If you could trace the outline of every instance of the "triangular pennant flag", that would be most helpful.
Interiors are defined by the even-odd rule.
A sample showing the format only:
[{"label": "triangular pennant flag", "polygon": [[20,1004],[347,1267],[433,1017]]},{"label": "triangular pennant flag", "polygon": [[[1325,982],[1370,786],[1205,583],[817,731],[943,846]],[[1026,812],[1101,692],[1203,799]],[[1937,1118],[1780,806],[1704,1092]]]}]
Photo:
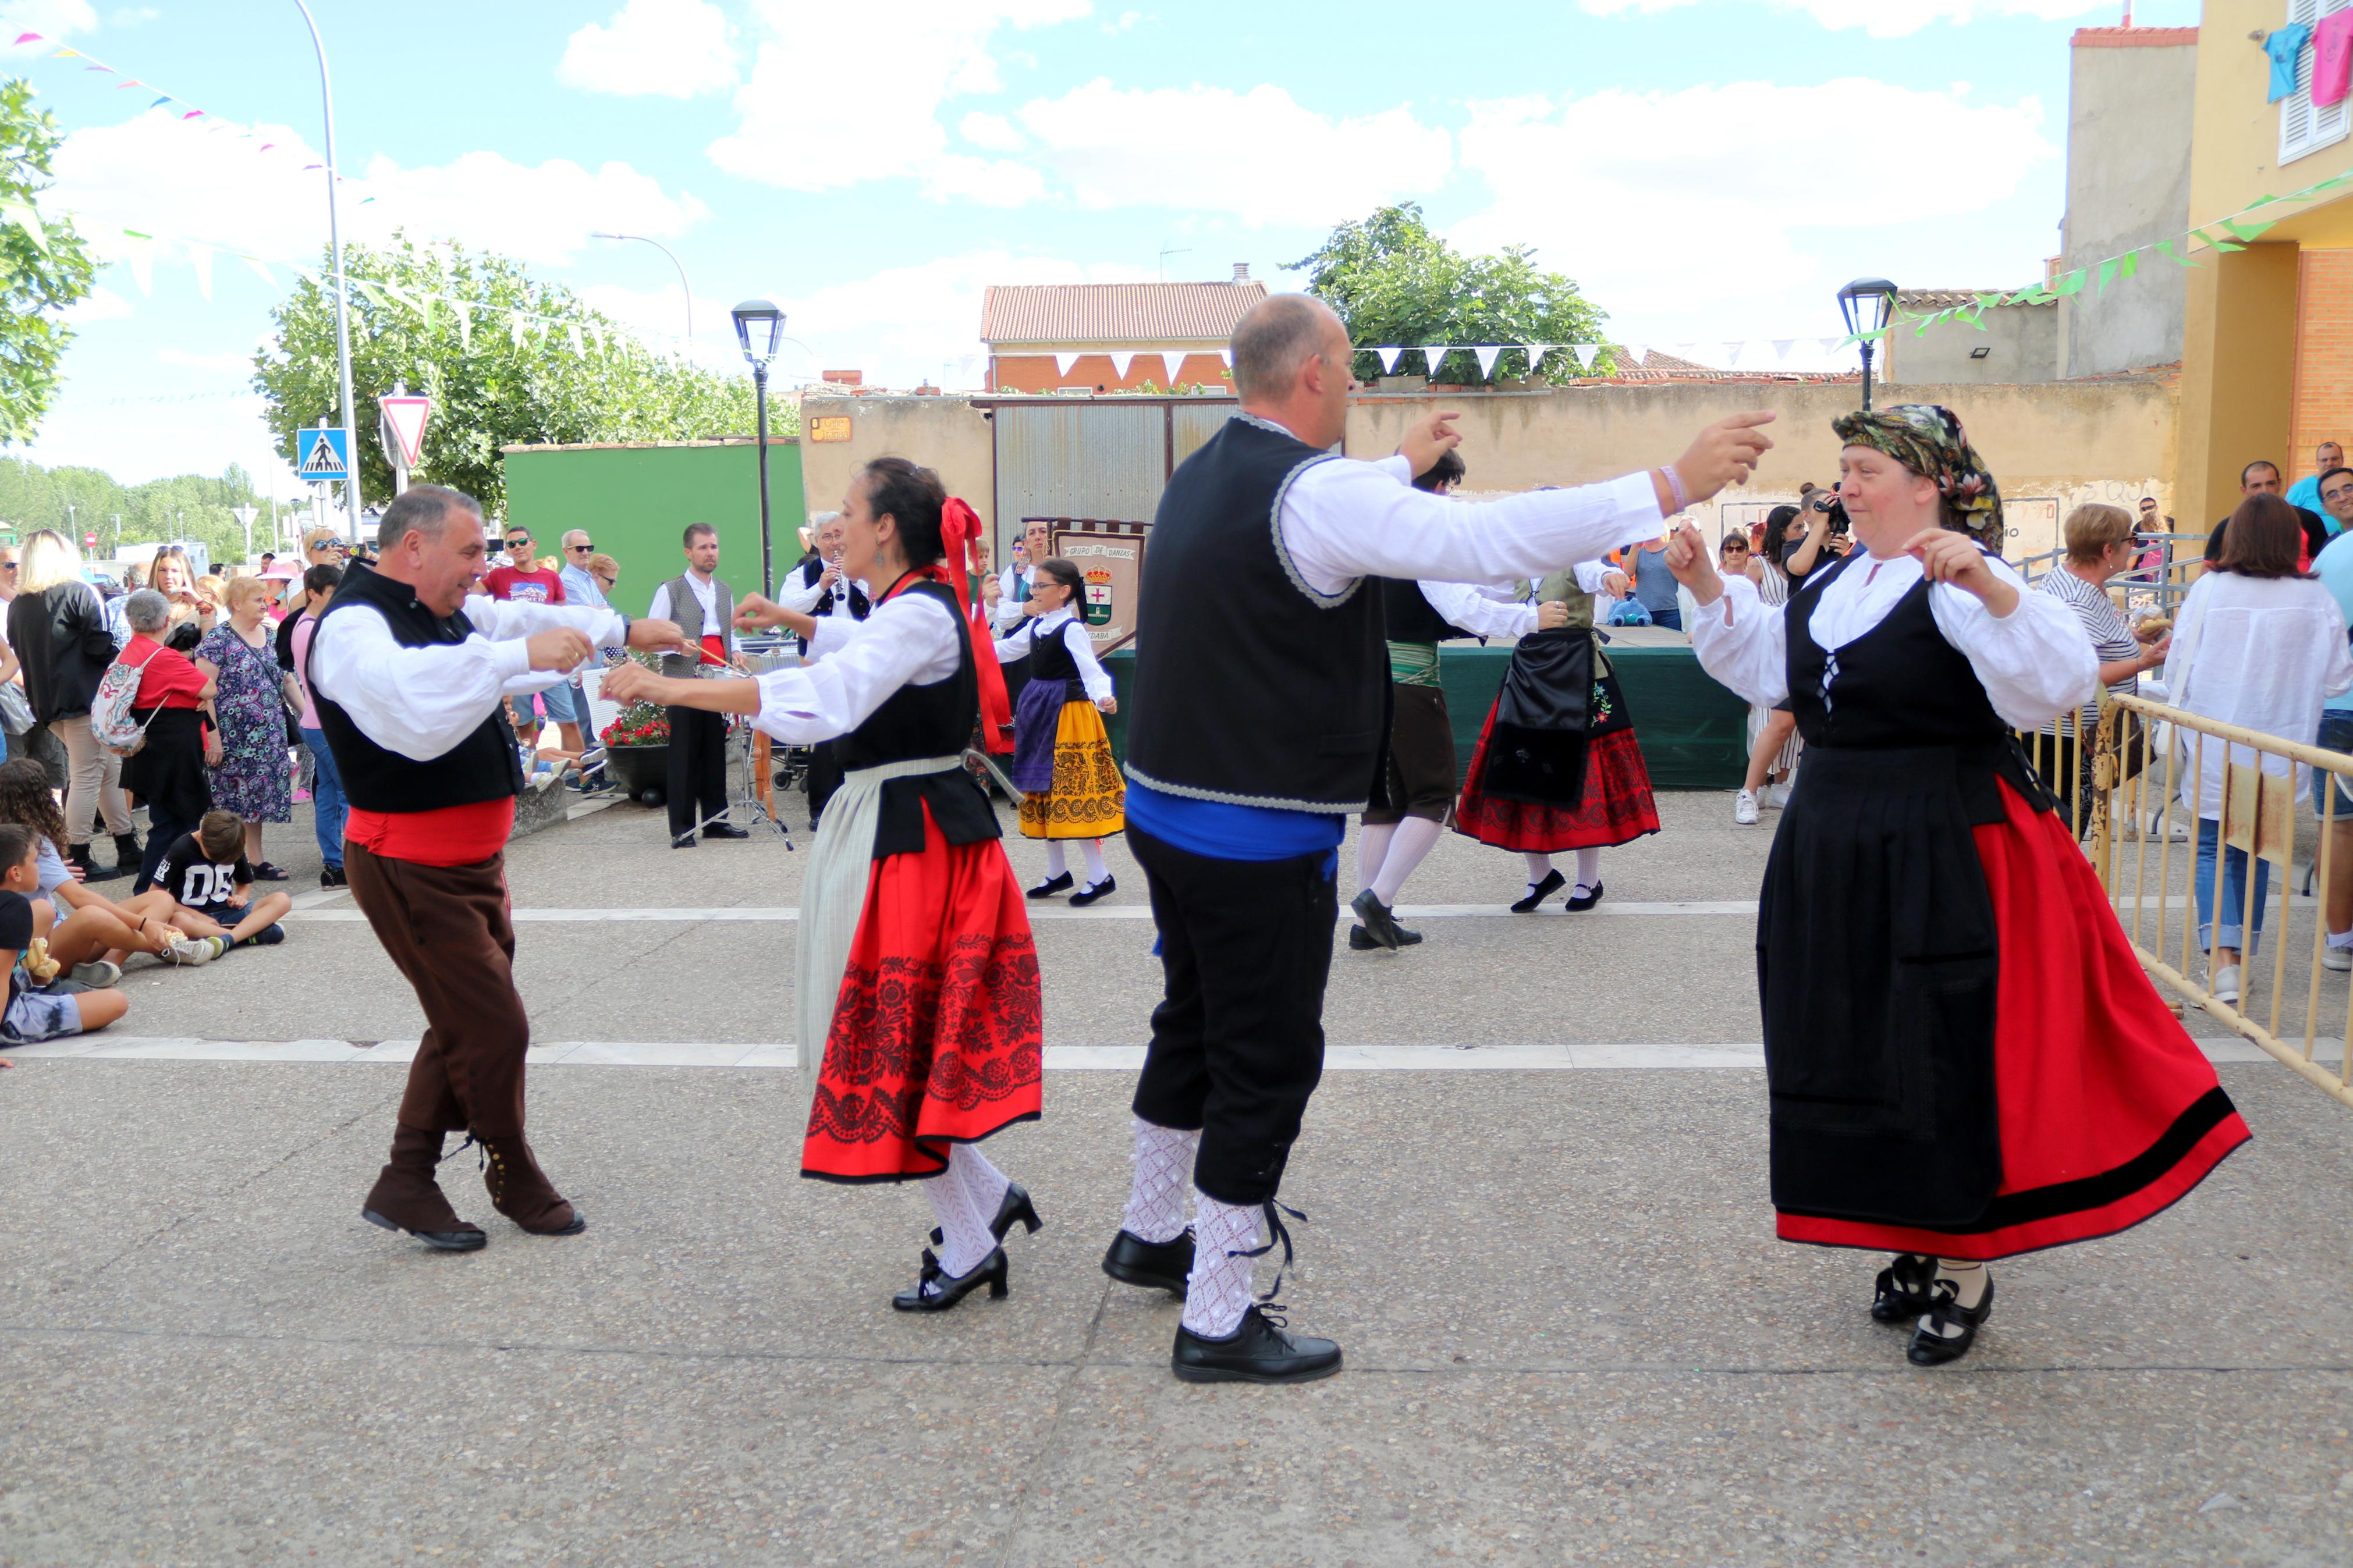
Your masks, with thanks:
[{"label": "triangular pennant flag", "polygon": [[152,289],[154,242],[146,236],[136,236],[134,244],[126,259],[131,267],[134,281],[142,296],[152,298]]},{"label": "triangular pennant flag", "polygon": [[389,310],[389,303],[385,289],[371,279],[355,278],[350,280],[363,295],[379,310]]},{"label": "triangular pennant flag", "polygon": [[274,290],[277,287],[277,280],[269,265],[259,258],[246,253],[235,253],[245,265]]},{"label": "triangular pennant flag", "polygon": [[1537,344],[1527,345],[1528,358],[1528,374],[1532,376],[1537,374],[1546,357],[1557,349],[1558,345]]},{"label": "triangular pennant flag", "polygon": [[1650,346],[1643,344],[1630,344],[1626,346],[1625,351],[1638,368],[1646,364],[1651,353]]},{"label": "triangular pennant flag", "polygon": [[1057,368],[1058,377],[1067,377],[1080,356],[1076,353],[1058,353],[1053,355]]},{"label": "triangular pennant flag", "polygon": [[1504,349],[1500,346],[1481,346],[1472,350],[1479,365],[1482,381],[1492,379],[1493,368]]},{"label": "triangular pennant flag", "polygon": [[1797,340],[1772,340],[1772,345],[1775,352],[1777,363],[1785,363]]},{"label": "triangular pennant flag", "polygon": [[2100,262],[2095,285],[2095,293],[2104,293],[2105,288],[2114,277],[2119,265],[2116,258],[2110,258]]},{"label": "triangular pennant flag", "polygon": [[526,313],[519,310],[509,310],[509,329],[512,342],[518,347],[523,346],[530,329],[530,318]]},{"label": "triangular pennant flag", "polygon": [[1818,345],[1827,353],[1834,353],[1843,346],[1847,340],[1836,337],[1826,337],[1816,340]]},{"label": "triangular pennant flag", "polygon": [[1450,350],[1442,346],[1425,346],[1421,351],[1425,359],[1425,374],[1431,380],[1437,379],[1441,363]]},{"label": "triangular pennant flag", "polygon": [[1222,365],[1230,370],[1232,363],[1232,354],[1229,347],[1219,350],[1219,357]]},{"label": "triangular pennant flag", "polygon": [[1124,383],[1128,376],[1129,369],[1136,355],[1134,351],[1112,353],[1109,356],[1113,362],[1117,378]]},{"label": "triangular pennant flag", "polygon": [[26,43],[35,41],[45,41],[42,35],[33,32],[26,32],[18,35],[14,41],[14,46],[21,46]]},{"label": "triangular pennant flag", "polygon": [[452,308],[460,342],[462,353],[470,353],[471,339],[471,308],[464,303],[452,300]]},{"label": "triangular pennant flag", "polygon": [[212,268],[213,250],[211,247],[194,241],[184,242],[201,297],[208,301],[212,299]]},{"label": "triangular pennant flag", "polygon": [[572,351],[576,354],[583,353],[582,332],[578,324],[567,324],[567,339]]},{"label": "triangular pennant flag", "polygon": [[0,203],[0,220],[13,223],[22,229],[36,248],[45,254],[49,252],[48,240],[36,209],[28,204],[15,202]]},{"label": "triangular pennant flag", "polygon": [[1375,347],[1371,352],[1378,358],[1384,375],[1394,374],[1394,366],[1403,352],[1402,348],[1396,346]]}]

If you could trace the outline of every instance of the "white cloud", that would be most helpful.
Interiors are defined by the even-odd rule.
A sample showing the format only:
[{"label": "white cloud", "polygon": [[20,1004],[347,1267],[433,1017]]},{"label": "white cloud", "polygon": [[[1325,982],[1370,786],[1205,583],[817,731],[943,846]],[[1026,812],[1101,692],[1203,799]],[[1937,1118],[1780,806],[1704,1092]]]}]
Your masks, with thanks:
[{"label": "white cloud", "polygon": [[1018,118],[1039,145],[1039,161],[1088,208],[1149,205],[1233,213],[1247,222],[1324,225],[1356,217],[1383,201],[1432,190],[1444,182],[1453,163],[1447,132],[1420,123],[1404,108],[1341,121],[1307,110],[1279,87],[1263,84],[1243,92],[1197,85],[1184,89],[1123,89],[1099,79],[1056,99],[1025,104]]},{"label": "white cloud", "polygon": [[933,199],[961,198],[984,205],[1008,208],[1022,206],[1045,195],[1045,179],[1034,168],[1008,160],[980,160],[949,153],[933,161],[923,168],[923,193]]},{"label": "white cloud", "polygon": [[[109,259],[122,259],[133,247],[121,231],[215,241],[273,259],[316,264],[325,238],[323,173],[303,166],[321,161],[299,133],[287,127],[257,126],[250,140],[227,121],[202,130],[153,110],[128,121],[72,132],[57,154],[54,201],[72,210],[94,248]],[[527,167],[491,152],[474,152],[444,164],[406,169],[381,156],[342,186],[342,220],[346,238],[378,243],[402,226],[415,238],[450,238],[539,264],[569,265],[600,229],[669,237],[707,216],[703,205],[617,161],[592,171],[560,158]]]},{"label": "white cloud", "polygon": [[[93,8],[86,0],[18,0],[8,6],[5,21],[5,32],[0,32],[0,57],[37,56],[53,52],[59,43],[74,35],[94,31],[99,22]],[[27,32],[42,35],[42,40],[18,46],[13,40]]]},{"label": "white cloud", "polygon": [[[1797,12],[1809,15],[1822,26],[1836,30],[1862,27],[1873,37],[1905,37],[1938,21],[1962,25],[1987,16],[2029,16],[2049,21],[2114,8],[2106,0],[1743,0],[1785,13]],[[1629,12],[1647,16],[1701,4],[1701,0],[1579,0],[1581,9],[1593,16],[1613,16]]]},{"label": "white cloud", "polygon": [[172,348],[157,350],[155,357],[159,363],[169,365],[217,373],[250,374],[254,363],[250,354],[230,353],[200,354]]},{"label": "white cloud", "polygon": [[[754,8],[769,32],[756,51],[750,77],[735,94],[739,127],[709,146],[712,159],[731,174],[785,188],[807,191],[839,189],[871,180],[931,174],[948,151],[939,109],[950,97],[1002,90],[1002,80],[988,46],[1002,27],[1032,28],[1088,16],[1091,0],[905,0],[902,4],[822,5],[797,0],[760,0]],[[939,194],[962,194],[965,181],[952,174],[933,183]],[[836,110],[853,103],[857,113],[844,120]],[[1000,177],[991,189],[1008,190]]]},{"label": "white cloud", "polygon": [[63,319],[77,329],[99,322],[127,318],[132,313],[131,304],[118,294],[100,285],[81,300],[61,311]]},{"label": "white cloud", "polygon": [[[2009,105],[1965,103],[1948,95],[1853,78],[1806,88],[1745,82],[1656,95],[1609,89],[1562,105],[1533,99],[1476,104],[1460,140],[1462,167],[1488,182],[1494,203],[1449,233],[1459,245],[1483,252],[1514,243],[1536,246],[1540,265],[1568,274],[1612,315],[1613,336],[1681,324],[1745,335],[1788,333],[1819,318],[1838,281],[1877,272],[1926,287],[1990,286],[2031,280],[2036,258],[2053,242],[2048,215],[2028,226],[1971,219],[2000,206],[2033,172],[2060,154],[2042,133],[2042,107],[2031,97]],[[1858,125],[1878,142],[1907,147],[1926,166],[1967,172],[1926,193],[1859,176],[1854,150]]]},{"label": "white cloud", "polygon": [[992,152],[1013,153],[1024,150],[1028,144],[1027,140],[1011,122],[1000,115],[975,111],[965,114],[959,125],[960,135],[975,145]]},{"label": "white cloud", "polygon": [[658,96],[684,99],[725,89],[736,80],[735,55],[729,43],[729,26],[723,12],[705,0],[628,0],[607,26],[590,23],[571,35],[556,71],[559,82],[576,89],[625,96]]}]

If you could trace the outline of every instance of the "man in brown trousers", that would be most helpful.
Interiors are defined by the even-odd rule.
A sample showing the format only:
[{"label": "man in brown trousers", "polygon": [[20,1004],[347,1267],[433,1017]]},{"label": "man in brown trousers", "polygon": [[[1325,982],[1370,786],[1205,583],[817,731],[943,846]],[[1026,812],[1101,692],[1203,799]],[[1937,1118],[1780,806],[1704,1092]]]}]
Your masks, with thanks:
[{"label": "man in brown trousers", "polygon": [[523,780],[517,747],[501,719],[501,700],[561,682],[603,645],[669,649],[681,644],[680,627],[663,620],[629,621],[616,612],[469,596],[486,564],[481,509],[469,495],[423,484],[402,494],[383,513],[375,567],[353,563],[311,634],[306,676],[350,803],[344,860],[353,895],[394,963],[413,986],[429,1024],[411,1068],[388,1162],[362,1207],[364,1219],[446,1250],[470,1251],[487,1245],[484,1231],[459,1219],[434,1179],[446,1132],[462,1130],[485,1151],[485,1179],[493,1205],[526,1231],[542,1235],[576,1234],[586,1222],[543,1174],[524,1136],[524,1058],[530,1026],[512,975],[513,941],[501,856]]}]

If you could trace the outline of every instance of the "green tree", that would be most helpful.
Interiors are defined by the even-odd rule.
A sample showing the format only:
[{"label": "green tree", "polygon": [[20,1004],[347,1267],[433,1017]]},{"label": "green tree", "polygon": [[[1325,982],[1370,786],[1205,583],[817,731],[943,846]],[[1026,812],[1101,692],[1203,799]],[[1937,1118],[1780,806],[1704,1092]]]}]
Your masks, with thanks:
[{"label": "green tree", "polygon": [[[435,400],[421,459],[411,479],[447,484],[476,496],[493,515],[503,508],[501,447],[517,444],[681,440],[751,434],[755,425],[750,377],[721,374],[652,353],[559,285],[533,279],[512,259],[443,243],[418,245],[397,234],[387,247],[347,247],[344,266],[353,286],[350,328],[363,495],[372,502],[390,498],[394,477],[378,441],[378,398],[398,382]],[[290,465],[296,459],[296,430],[338,416],[340,403],[332,289],[305,278],[274,312],[276,344],[257,355],[254,385],[268,398],[268,420]],[[772,435],[793,435],[797,412],[772,400]],[[466,300],[479,308],[461,312],[444,300]]]},{"label": "green tree", "polygon": [[[175,540],[202,541],[216,563],[239,562],[244,558],[246,534],[231,509],[247,504],[256,507],[255,552],[269,548],[270,497],[257,490],[251,475],[234,464],[217,477],[181,475],[127,487],[101,470],[79,467],[45,468],[20,458],[0,458],[0,526],[19,536],[37,528],[52,528],[69,536],[79,548],[84,536],[95,533],[100,543],[86,555],[111,559],[116,546]],[[280,515],[290,513],[291,502],[280,497]]]},{"label": "green tree", "polygon": [[24,79],[0,80],[0,444],[30,440],[55,398],[60,381],[57,367],[74,333],[58,313],[91,292],[96,266],[69,216],[38,212],[35,199],[50,185],[51,160],[61,136],[53,115],[33,108],[34,89]]},{"label": "green tree", "polygon": [[[1379,207],[1366,220],[1336,226],[1320,248],[1287,268],[1309,273],[1308,291],[1324,300],[1340,316],[1356,345],[1598,344],[1606,318],[1564,274],[1538,269],[1530,247],[1510,246],[1495,256],[1464,256],[1429,230],[1417,203]],[[1464,352],[1440,355],[1441,365],[1428,365],[1430,380],[1468,383],[1481,379],[1476,356]],[[1581,374],[1608,374],[1615,361],[1604,353],[1592,372],[1580,372],[1567,354],[1553,354],[1543,362],[1542,378],[1560,383]],[[1514,348],[1497,358],[1493,372],[1498,378],[1527,376],[1528,353]],[[1377,355],[1359,353],[1353,373],[1367,383],[1382,373]]]}]

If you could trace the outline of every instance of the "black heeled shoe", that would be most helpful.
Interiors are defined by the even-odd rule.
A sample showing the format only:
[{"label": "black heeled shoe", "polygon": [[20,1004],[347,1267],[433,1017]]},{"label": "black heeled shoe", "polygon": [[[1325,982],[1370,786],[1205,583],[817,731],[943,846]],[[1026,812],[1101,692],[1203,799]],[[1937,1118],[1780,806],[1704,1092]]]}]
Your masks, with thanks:
[{"label": "black heeled shoe", "polygon": [[1047,879],[1026,890],[1026,897],[1034,900],[1046,899],[1071,889],[1073,885],[1072,876],[1066,872]]},{"label": "black heeled shoe", "polygon": [[1565,902],[1565,909],[1572,913],[1591,910],[1602,900],[1605,886],[1598,880],[1590,886],[1589,890],[1580,895],[1573,893]]},{"label": "black heeled shoe", "polygon": [[[1995,1282],[1989,1271],[1983,1296],[1975,1309],[1959,1306],[1954,1283],[1940,1278],[1933,1283],[1934,1300],[1923,1325],[1915,1330],[1907,1351],[1907,1359],[1915,1365],[1932,1366],[1948,1363],[1965,1356],[1972,1346],[1979,1326],[1989,1318],[1995,1297]],[[1946,1333],[1946,1330],[1957,1327],[1959,1333]]]},{"label": "black heeled shoe", "polygon": [[1936,1259],[1923,1255],[1899,1254],[1877,1276],[1871,1315],[1875,1322],[1888,1326],[1915,1321],[1932,1308],[1934,1301],[1931,1287],[1935,1277]]},{"label": "black heeled shoe", "polygon": [[1566,884],[1566,879],[1556,868],[1549,871],[1542,881],[1534,885],[1527,895],[1509,906],[1511,912],[1524,913],[1535,911],[1549,896]]},{"label": "black heeled shoe", "polygon": [[[1043,1226],[1027,1191],[1017,1183],[1008,1183],[1007,1190],[1001,1200],[998,1212],[990,1223],[989,1229],[997,1241],[1003,1242],[1016,1222],[1025,1225],[1025,1234],[1034,1234]],[[934,1247],[944,1244],[944,1231],[935,1226],[929,1235]]]},{"label": "black heeled shoe", "polygon": [[892,1303],[895,1310],[910,1312],[937,1312],[951,1310],[974,1290],[986,1283],[991,1299],[1004,1299],[1008,1293],[1009,1264],[1002,1247],[995,1249],[969,1273],[960,1277],[946,1276],[941,1268],[935,1255],[928,1249],[923,1252],[918,1283],[914,1288],[894,1294]]},{"label": "black heeled shoe", "polygon": [[1099,882],[1092,883],[1071,895],[1069,901],[1070,907],[1082,908],[1089,906],[1116,891],[1115,878],[1108,874]]}]

